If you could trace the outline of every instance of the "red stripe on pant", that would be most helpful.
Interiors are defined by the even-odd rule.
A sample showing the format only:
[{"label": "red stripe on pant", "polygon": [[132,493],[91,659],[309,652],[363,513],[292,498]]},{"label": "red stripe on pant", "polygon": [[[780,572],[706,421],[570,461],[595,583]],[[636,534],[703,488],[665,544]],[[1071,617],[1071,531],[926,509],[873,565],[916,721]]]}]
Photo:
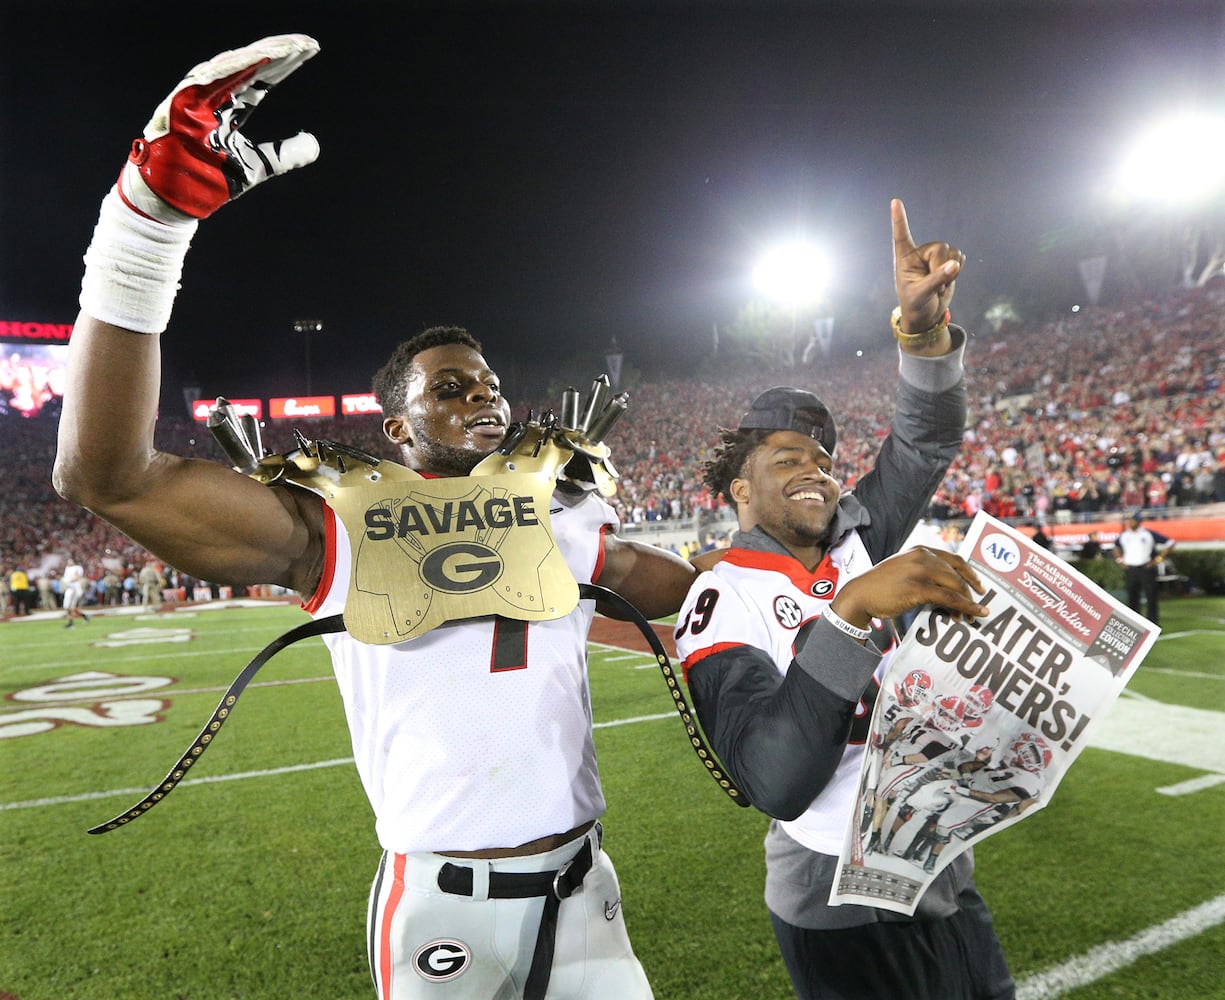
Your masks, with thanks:
[{"label": "red stripe on pant", "polygon": [[389,1000],[392,994],[392,958],[391,929],[394,916],[405,890],[404,875],[406,863],[406,855],[397,853],[393,855],[394,860],[393,879],[379,918],[379,972],[378,995],[381,1000]]}]

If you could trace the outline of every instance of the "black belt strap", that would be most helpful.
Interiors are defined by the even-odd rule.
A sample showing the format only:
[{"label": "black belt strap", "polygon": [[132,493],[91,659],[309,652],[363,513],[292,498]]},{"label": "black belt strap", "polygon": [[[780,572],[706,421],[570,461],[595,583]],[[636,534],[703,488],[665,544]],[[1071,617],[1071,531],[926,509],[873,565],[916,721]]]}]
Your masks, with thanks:
[{"label": "black belt strap", "polygon": [[[268,644],[251,660],[230,685],[209,721],[159,785],[150,791],[143,799],[110,820],[89,829],[89,834],[101,834],[119,828],[144,814],[173,790],[211,743],[248,683],[272,656],[300,640],[324,634],[345,631],[343,616],[338,614],[309,622],[291,629]],[[654,654],[695,751],[711,775],[738,806],[747,807],[750,803],[726,774],[703,738],[695,716],[686,702],[668,656],[650,623],[633,604],[612,590],[593,584],[579,584],[581,598],[603,602],[614,607],[637,626]]]},{"label": "black belt strap", "polygon": [[737,805],[747,807],[751,804],[721,766],[713,751],[705,742],[695,715],[687,704],[667,653],[650,623],[634,605],[616,592],[594,584],[579,584],[580,597],[607,603],[615,607],[637,626],[654,654],[694,750],[710,774]]},{"label": "black belt strap", "polygon": [[[571,896],[581,884],[595,862],[590,836],[584,835],[584,844],[572,859],[557,870],[534,873],[489,872],[489,898],[517,898],[544,897],[544,906],[535,944],[532,960],[524,990],[524,1000],[544,1000],[550,979],[554,953],[558,915],[561,901]],[[471,896],[473,892],[473,868],[445,862],[437,876],[438,887],[449,894]]]},{"label": "black belt strap", "polygon": [[235,679],[225,693],[210,719],[187,750],[158,786],[150,791],[142,800],[112,819],[89,829],[89,834],[101,834],[118,828],[141,816],[168,795],[183,778],[209,745],[229,715],[239,696],[253,677],[272,656],[286,647],[305,638],[344,630],[343,616],[336,615],[305,623],[290,630],[271,642],[253,658]]}]

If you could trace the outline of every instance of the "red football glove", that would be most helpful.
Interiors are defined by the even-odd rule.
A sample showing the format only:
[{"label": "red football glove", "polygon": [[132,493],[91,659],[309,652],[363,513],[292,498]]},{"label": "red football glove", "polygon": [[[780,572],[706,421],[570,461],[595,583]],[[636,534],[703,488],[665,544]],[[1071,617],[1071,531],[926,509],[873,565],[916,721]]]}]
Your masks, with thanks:
[{"label": "red football glove", "polygon": [[252,143],[240,130],[267,92],[320,50],[317,41],[303,34],[289,34],[265,38],[241,49],[225,52],[195,67],[154,112],[140,139],[135,140],[120,179],[121,194],[131,207],[155,219],[167,213],[149,193],[190,217],[204,218],[262,181],[313,162],[320,152],[316,137],[304,132],[279,142]]}]

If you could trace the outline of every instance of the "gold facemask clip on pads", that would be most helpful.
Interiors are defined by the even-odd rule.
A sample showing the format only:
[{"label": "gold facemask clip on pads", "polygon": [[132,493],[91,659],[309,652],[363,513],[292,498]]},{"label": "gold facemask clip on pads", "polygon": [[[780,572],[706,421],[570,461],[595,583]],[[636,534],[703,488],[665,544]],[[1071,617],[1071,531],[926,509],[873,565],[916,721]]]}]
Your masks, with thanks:
[{"label": "gold facemask clip on pads", "polygon": [[[618,475],[603,440],[628,408],[628,393],[613,394],[606,374],[593,381],[586,405],[581,407],[579,392],[571,387],[564,391],[560,419],[550,409],[538,420],[531,412],[526,422],[513,423],[500,446],[473,469],[472,476],[485,476],[516,472],[539,476],[573,493],[597,489],[603,497],[614,496]],[[223,397],[219,397],[207,425],[234,468],[267,486],[285,479],[325,495],[328,484],[347,486],[389,478],[395,481],[423,479],[417,472],[363,451],[328,440],[307,441],[298,431],[294,432],[299,448],[283,455],[266,455],[255,418],[241,413]]]},{"label": "gold facemask clip on pads", "polygon": [[609,461],[609,449],[599,440],[625,412],[628,396],[611,394],[606,376],[596,380],[583,417],[578,417],[577,392],[568,389],[560,421],[550,410],[542,419],[514,425],[502,445],[467,477],[426,479],[407,467],[329,440],[308,441],[295,430],[299,448],[284,455],[266,455],[222,398],[208,423],[236,469],[266,485],[283,482],[309,489],[327,500],[350,539],[351,575],[344,616],[346,630],[357,640],[373,644],[389,644],[415,638],[448,621],[493,615],[525,621],[558,619],[570,613],[579,601],[578,587],[553,537],[548,509],[555,488],[578,494],[595,488],[607,497],[615,493],[617,474]]}]

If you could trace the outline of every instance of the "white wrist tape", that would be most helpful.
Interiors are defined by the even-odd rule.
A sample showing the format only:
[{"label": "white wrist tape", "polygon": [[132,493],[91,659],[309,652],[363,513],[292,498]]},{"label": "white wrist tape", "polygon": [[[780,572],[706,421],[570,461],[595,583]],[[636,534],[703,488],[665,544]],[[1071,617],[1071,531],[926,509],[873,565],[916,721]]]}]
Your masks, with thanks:
[{"label": "white wrist tape", "polygon": [[113,187],[102,202],[99,220],[84,258],[85,266],[79,303],[83,310],[97,319],[138,333],[151,334],[162,332],[168,324],[179,285],[184,259],[198,224],[194,218],[159,221],[140,215],[125,203]]}]

